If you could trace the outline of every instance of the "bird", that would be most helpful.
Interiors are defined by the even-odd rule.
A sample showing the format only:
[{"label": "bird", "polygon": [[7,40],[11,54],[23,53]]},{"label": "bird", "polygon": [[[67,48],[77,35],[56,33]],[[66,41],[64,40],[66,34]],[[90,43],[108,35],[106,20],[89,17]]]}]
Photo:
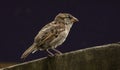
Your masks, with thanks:
[{"label": "bird", "polygon": [[37,51],[46,51],[50,56],[54,56],[54,55],[51,51],[50,53],[50,49],[54,51],[59,54],[63,54],[58,50],[56,49],[57,47],[63,44],[63,43],[66,39],[69,33],[71,28],[73,25],[73,23],[80,21],[75,17],[72,15],[68,13],[58,13],[57,17],[56,15],[53,21],[45,25],[38,33],[35,37],[34,40],[33,44],[22,54],[21,59],[25,59],[29,54],[34,53]]}]

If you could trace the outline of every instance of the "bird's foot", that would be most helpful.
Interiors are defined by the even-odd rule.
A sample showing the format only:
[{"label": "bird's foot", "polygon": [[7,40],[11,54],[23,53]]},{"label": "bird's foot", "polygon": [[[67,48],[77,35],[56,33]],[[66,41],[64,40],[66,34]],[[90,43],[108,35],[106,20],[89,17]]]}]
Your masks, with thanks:
[{"label": "bird's foot", "polygon": [[48,54],[48,57],[53,57],[55,55],[53,54]]},{"label": "bird's foot", "polygon": [[61,55],[63,54],[59,51],[53,48],[52,51],[53,49],[56,53],[56,55]]},{"label": "bird's foot", "polygon": [[48,56],[51,57],[53,57],[55,55],[48,50],[45,50],[48,52]]},{"label": "bird's foot", "polygon": [[56,56],[62,55],[62,53],[55,53],[55,57]]}]

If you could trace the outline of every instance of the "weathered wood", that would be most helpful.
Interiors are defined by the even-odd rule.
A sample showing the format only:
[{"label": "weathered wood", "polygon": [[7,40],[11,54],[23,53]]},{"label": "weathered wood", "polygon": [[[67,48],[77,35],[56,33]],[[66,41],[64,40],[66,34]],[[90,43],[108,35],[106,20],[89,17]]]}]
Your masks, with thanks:
[{"label": "weathered wood", "polygon": [[16,62],[0,62],[0,68],[6,67],[17,64]]},{"label": "weathered wood", "polygon": [[100,46],[93,47],[79,50],[63,54],[64,55],[61,55],[53,57],[47,57],[31,61],[23,63],[8,67],[1,69],[2,70],[120,70],[120,43],[114,43],[112,44],[111,44]]}]

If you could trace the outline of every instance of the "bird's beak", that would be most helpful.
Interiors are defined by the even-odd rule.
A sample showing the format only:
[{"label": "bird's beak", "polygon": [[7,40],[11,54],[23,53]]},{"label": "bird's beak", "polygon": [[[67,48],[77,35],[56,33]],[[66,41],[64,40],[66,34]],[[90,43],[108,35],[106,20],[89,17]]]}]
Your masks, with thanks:
[{"label": "bird's beak", "polygon": [[72,22],[78,22],[79,20],[77,18],[73,17]]}]

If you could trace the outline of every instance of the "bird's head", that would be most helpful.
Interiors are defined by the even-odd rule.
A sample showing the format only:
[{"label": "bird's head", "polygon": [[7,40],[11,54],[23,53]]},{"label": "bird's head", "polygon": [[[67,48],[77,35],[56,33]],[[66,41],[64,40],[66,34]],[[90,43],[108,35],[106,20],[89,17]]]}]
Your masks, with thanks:
[{"label": "bird's head", "polygon": [[55,20],[63,22],[69,22],[69,21],[73,23],[78,22],[76,21],[80,21],[79,20],[70,14],[68,13],[59,13],[55,18]]}]

